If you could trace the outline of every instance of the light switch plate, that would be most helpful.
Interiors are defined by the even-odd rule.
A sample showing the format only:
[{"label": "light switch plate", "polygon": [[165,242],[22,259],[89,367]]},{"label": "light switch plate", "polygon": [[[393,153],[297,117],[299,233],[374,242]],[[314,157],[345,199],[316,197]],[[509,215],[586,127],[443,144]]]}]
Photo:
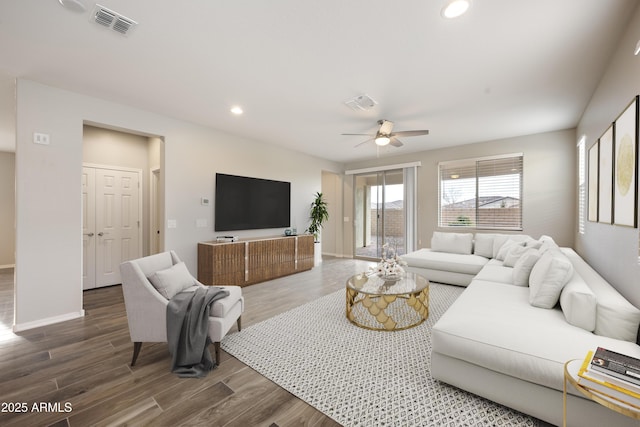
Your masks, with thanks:
[{"label": "light switch plate", "polygon": [[167,228],[172,229],[178,228],[177,227],[177,220],[173,219],[168,219],[167,222]]},{"label": "light switch plate", "polygon": [[45,145],[49,145],[50,143],[50,137],[48,134],[40,133],[34,133],[33,136],[33,142],[37,144]]}]

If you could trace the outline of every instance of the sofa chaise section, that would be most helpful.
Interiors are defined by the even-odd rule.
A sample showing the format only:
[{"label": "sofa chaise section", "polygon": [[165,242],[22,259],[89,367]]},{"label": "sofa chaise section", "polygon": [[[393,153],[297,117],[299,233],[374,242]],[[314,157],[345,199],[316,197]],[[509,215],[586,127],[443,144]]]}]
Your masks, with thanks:
[{"label": "sofa chaise section", "polygon": [[[423,250],[408,254],[409,265],[420,269],[430,280],[453,284],[462,284],[451,281],[445,270],[455,265],[456,273],[471,275],[472,256],[487,260],[469,281],[467,288],[435,324],[432,330],[431,374],[434,378],[556,425],[562,425],[564,364],[571,359],[583,359],[587,352],[601,346],[640,359],[640,348],[635,342],[640,322],[640,311],[631,304],[570,248],[559,248],[548,235],[536,240],[528,236],[484,235],[475,234],[473,253],[442,253],[436,250]],[[585,398],[570,385],[567,405],[569,426],[636,425],[634,421]],[[432,271],[441,271],[439,276],[431,275]]]}]

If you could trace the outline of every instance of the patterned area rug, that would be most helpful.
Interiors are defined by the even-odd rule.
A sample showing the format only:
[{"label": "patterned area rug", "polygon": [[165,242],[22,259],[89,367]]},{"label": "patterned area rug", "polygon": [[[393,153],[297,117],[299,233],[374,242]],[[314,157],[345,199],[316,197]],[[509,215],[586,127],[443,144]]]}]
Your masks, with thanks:
[{"label": "patterned area rug", "polygon": [[430,291],[430,311],[428,320],[417,327],[402,331],[379,332],[358,328],[345,318],[345,291],[339,291],[227,336],[222,343],[222,348],[266,377],[343,425],[368,427],[375,426],[535,426],[543,424],[538,420],[433,379],[430,374],[431,327],[464,289],[453,286],[432,284]]}]

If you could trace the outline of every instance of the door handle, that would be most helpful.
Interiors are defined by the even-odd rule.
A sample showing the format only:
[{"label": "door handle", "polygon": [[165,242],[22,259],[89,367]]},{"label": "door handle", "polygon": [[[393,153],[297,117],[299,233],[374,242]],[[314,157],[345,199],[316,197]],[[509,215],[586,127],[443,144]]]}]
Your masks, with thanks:
[{"label": "door handle", "polygon": [[99,236],[101,237],[105,234],[103,232],[99,232],[98,235]]},{"label": "door handle", "polygon": [[89,237],[93,237],[94,235],[94,233],[92,232],[88,233],[85,233],[85,235],[87,235]]}]

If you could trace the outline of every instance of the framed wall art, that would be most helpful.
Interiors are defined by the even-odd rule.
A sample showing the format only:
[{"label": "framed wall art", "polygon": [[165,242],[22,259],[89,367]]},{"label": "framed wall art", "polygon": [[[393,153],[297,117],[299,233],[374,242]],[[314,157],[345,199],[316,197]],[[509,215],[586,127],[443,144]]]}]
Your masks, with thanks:
[{"label": "framed wall art", "polygon": [[599,139],[599,158],[598,162],[599,166],[598,193],[598,222],[611,224],[613,219],[612,211],[613,207],[613,140],[614,128],[612,124]]},{"label": "framed wall art", "polygon": [[613,177],[614,199],[614,224],[633,227],[637,227],[637,181],[638,175],[636,158],[638,139],[638,97],[637,95],[620,116],[616,120],[614,126],[614,173]]},{"label": "framed wall art", "polygon": [[599,145],[598,141],[589,148],[588,155],[588,221],[594,222],[598,222],[598,187]]}]

